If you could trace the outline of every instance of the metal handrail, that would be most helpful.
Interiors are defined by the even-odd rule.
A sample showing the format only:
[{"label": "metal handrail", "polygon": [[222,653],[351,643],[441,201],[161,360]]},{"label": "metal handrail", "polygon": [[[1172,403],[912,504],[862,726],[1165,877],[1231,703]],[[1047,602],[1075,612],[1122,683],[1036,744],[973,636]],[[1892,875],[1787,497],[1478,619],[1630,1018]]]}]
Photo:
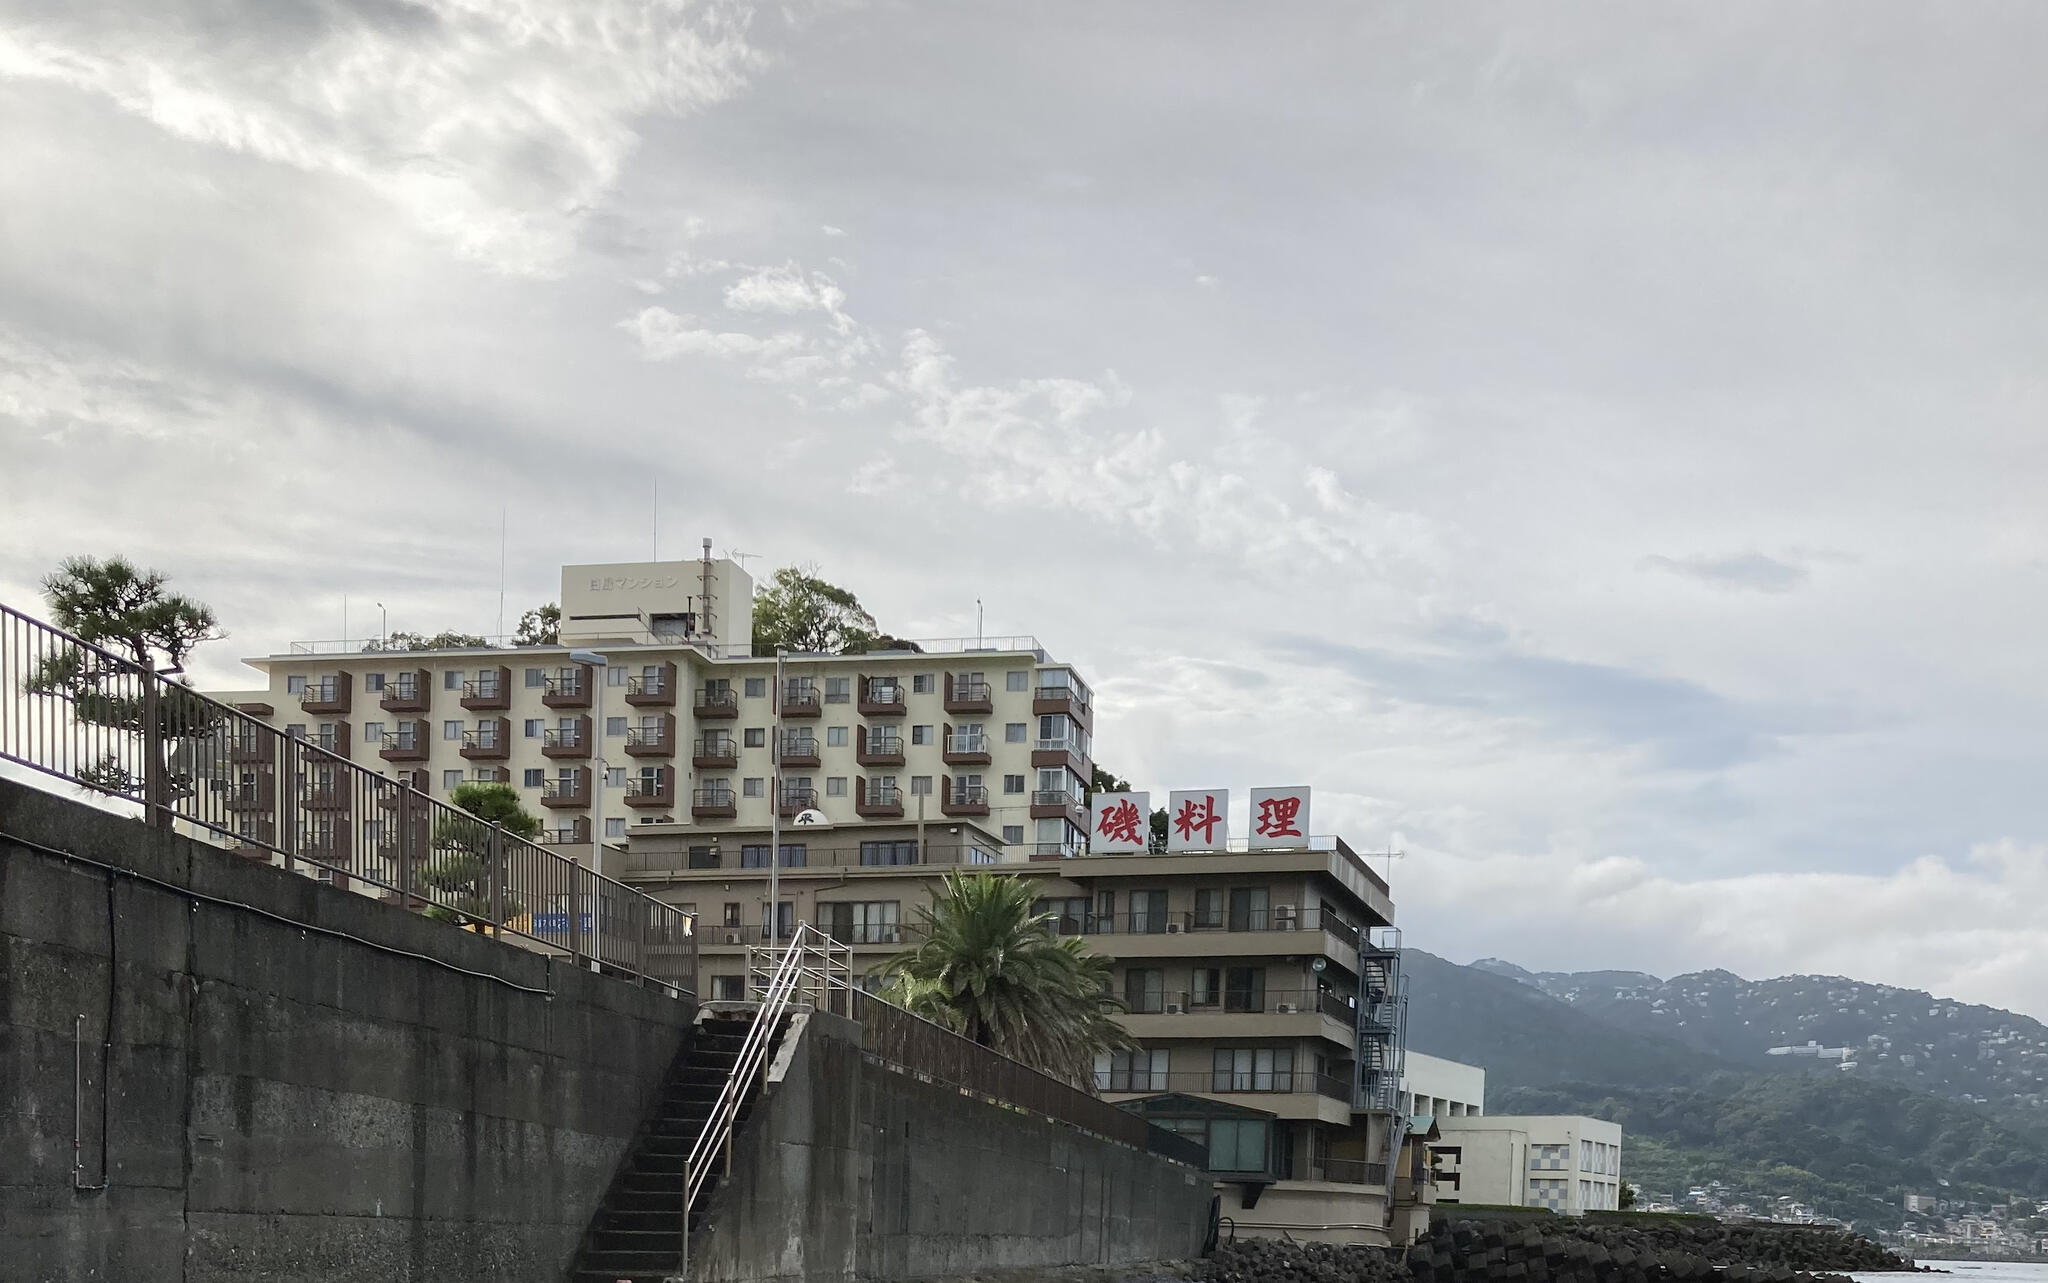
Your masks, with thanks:
[{"label": "metal handrail", "polygon": [[732,1135],[739,1111],[755,1084],[779,1024],[808,976],[818,982],[823,991],[820,1006],[828,1005],[830,992],[837,985],[850,990],[850,958],[835,979],[831,954],[842,947],[807,924],[800,924],[785,946],[764,986],[753,1019],[736,1061],[685,1161],[686,1186],[682,1210],[685,1273],[690,1212],[711,1170],[711,1157],[722,1154],[725,1170],[730,1171]]}]

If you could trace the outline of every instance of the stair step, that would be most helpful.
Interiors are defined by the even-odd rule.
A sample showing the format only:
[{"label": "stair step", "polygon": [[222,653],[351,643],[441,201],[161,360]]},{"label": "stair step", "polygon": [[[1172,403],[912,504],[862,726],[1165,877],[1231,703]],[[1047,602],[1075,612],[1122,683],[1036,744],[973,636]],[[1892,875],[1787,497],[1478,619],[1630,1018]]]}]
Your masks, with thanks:
[{"label": "stair step", "polygon": [[615,1278],[634,1272],[648,1273],[675,1272],[680,1263],[680,1250],[672,1248],[666,1251],[623,1251],[585,1250],[578,1263],[579,1272],[616,1270]]},{"label": "stair step", "polygon": [[597,1252],[626,1252],[649,1255],[665,1253],[680,1257],[681,1235],[676,1227],[665,1230],[647,1229],[602,1228],[591,1233],[592,1248]]}]

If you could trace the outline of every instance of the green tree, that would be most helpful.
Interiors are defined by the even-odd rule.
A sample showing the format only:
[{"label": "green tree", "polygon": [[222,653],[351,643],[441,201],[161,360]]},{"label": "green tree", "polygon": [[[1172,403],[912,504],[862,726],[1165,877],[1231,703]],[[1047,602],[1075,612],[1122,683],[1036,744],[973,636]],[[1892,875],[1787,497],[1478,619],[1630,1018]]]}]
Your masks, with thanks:
[{"label": "green tree", "polygon": [[863,653],[874,648],[881,638],[874,619],[851,592],[821,579],[809,568],[786,567],[776,571],[770,583],[757,590],[753,603],[753,646],[755,655],[773,655],[778,647],[794,653],[834,654]]},{"label": "green tree", "polygon": [[523,646],[558,645],[561,618],[561,609],[559,604],[551,602],[526,612],[522,615],[515,637],[515,645]]},{"label": "green tree", "polygon": [[473,923],[494,924],[519,916],[525,907],[508,894],[504,900],[502,917],[495,915],[490,884],[492,825],[502,825],[507,834],[530,840],[540,835],[543,822],[524,809],[517,791],[503,783],[469,782],[455,788],[449,801],[475,819],[443,814],[437,820],[433,831],[434,861],[421,870],[421,881],[441,902],[428,907],[423,916],[462,925]]},{"label": "green tree", "polygon": [[949,872],[929,905],[920,908],[915,944],[886,963],[890,997],[911,1011],[988,1047],[1076,1085],[1091,1087],[1096,1054],[1136,1046],[1115,1017],[1124,1007],[1110,992],[1111,958],[1091,952],[1079,937],[1055,935],[1051,915],[1036,911],[1037,881],[1019,878]]},{"label": "green tree", "polygon": [[370,651],[394,651],[403,652],[486,648],[490,644],[481,635],[447,631],[428,636],[414,632],[400,631],[372,642],[364,648]]},{"label": "green tree", "polygon": [[1619,1210],[1631,1210],[1635,1207],[1637,1200],[1637,1193],[1635,1189],[1628,1181],[1624,1180],[1620,1184],[1617,1200],[1617,1206]]},{"label": "green tree", "polygon": [[137,678],[136,668],[152,674],[179,674],[195,646],[225,636],[211,607],[167,590],[167,577],[154,570],[142,571],[121,556],[102,560],[83,556],[67,558],[41,582],[54,624],[119,657],[135,666],[110,662],[93,652],[67,647],[42,658],[25,683],[25,692],[64,699],[80,721],[141,737],[153,716],[161,747],[155,755],[144,754],[142,780],[137,779],[122,751],[110,749],[77,769],[81,782],[97,790],[145,800],[152,824],[165,822],[158,809],[192,787],[189,777],[173,771],[171,764],[179,741],[209,735],[219,720],[218,711],[181,680],[159,686]]}]

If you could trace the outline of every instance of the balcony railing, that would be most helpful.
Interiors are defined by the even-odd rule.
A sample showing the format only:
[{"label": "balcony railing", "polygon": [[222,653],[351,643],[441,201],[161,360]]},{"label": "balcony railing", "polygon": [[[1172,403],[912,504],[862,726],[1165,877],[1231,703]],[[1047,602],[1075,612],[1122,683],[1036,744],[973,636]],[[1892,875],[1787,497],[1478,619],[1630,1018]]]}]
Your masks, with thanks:
[{"label": "balcony railing", "polygon": [[950,800],[954,805],[971,806],[986,806],[988,802],[987,787],[980,785],[955,785],[950,792]]},{"label": "balcony railing", "polygon": [[906,711],[903,688],[899,683],[870,680],[858,699],[858,711],[864,716],[902,716]]},{"label": "balcony railing", "polygon": [[543,729],[543,748],[578,749],[584,746],[585,741],[580,727],[573,727]]},{"label": "balcony railing", "polygon": [[1328,931],[1355,952],[1359,939],[1357,929],[1333,913],[1327,914],[1317,908],[1300,909],[1281,906],[1254,909],[1184,912],[1138,910],[1109,915],[1090,914],[1083,918],[1062,921],[1081,924],[1077,932],[1063,927],[1063,933],[1136,935],[1217,932]]},{"label": "balcony railing", "polygon": [[1388,1177],[1388,1167],[1383,1163],[1331,1158],[1311,1163],[1308,1179],[1363,1186],[1386,1186]]},{"label": "balcony railing", "polygon": [[737,812],[737,802],[735,792],[729,788],[697,789],[693,791],[691,805],[693,817],[701,818],[734,817]]},{"label": "balcony railing", "polygon": [[[1224,968],[1225,983],[1217,989],[1156,991],[1147,996],[1154,1004],[1147,1008],[1131,1007],[1133,1013],[1185,1015],[1189,1016],[1262,1014],[1291,1015],[1318,1012],[1350,1027],[1356,1024],[1357,1011],[1354,997],[1333,991],[1309,989],[1267,989],[1260,985],[1228,984],[1228,968]],[[1062,919],[1063,928],[1074,920]],[[1062,929],[1059,934],[1079,934]]]},{"label": "balcony railing", "polygon": [[495,730],[468,730],[463,733],[463,750],[498,750],[503,742]]},{"label": "balcony railing", "polygon": [[698,690],[694,697],[694,707],[698,716],[727,718],[736,716],[738,704],[738,694],[729,688],[716,690]]},{"label": "balcony railing", "polygon": [[901,806],[903,799],[902,789],[897,786],[882,786],[870,785],[867,790],[865,800],[868,805],[880,807]]},{"label": "balcony railing", "polygon": [[[1153,1094],[1170,1091],[1212,1095],[1300,1095],[1317,1096],[1350,1104],[1353,1089],[1350,1079],[1303,1069],[1281,1070],[1231,1070],[1155,1073],[1138,1070],[1122,1076],[1100,1071],[1095,1077],[1099,1091]],[[1120,1079],[1130,1085],[1110,1085]]]},{"label": "balcony railing", "polygon": [[653,725],[632,726],[628,728],[625,740],[625,747],[628,754],[641,755],[668,752],[672,750],[671,736],[667,723],[658,723]]},{"label": "balcony railing", "polygon": [[989,752],[989,740],[985,734],[962,734],[956,733],[946,737],[946,752],[958,755],[979,755],[986,756]]},{"label": "balcony railing", "polygon": [[1079,806],[1081,802],[1077,796],[1065,790],[1035,790],[1031,796],[1031,805],[1036,806],[1070,808]]},{"label": "balcony railing", "polygon": [[815,808],[818,804],[818,794],[815,789],[784,787],[781,791],[781,810],[785,816],[798,814],[804,810]]},{"label": "balcony railing", "polygon": [[785,765],[816,765],[820,762],[819,744],[815,737],[810,735],[786,735],[782,742],[782,748],[779,760]]},{"label": "balcony railing", "polygon": [[729,735],[699,737],[693,744],[692,757],[694,766],[702,768],[735,767],[738,761],[738,742]]},{"label": "balcony railing", "polygon": [[819,694],[815,688],[793,686],[785,689],[782,695],[782,712],[785,717],[815,717],[820,715],[821,705]]}]

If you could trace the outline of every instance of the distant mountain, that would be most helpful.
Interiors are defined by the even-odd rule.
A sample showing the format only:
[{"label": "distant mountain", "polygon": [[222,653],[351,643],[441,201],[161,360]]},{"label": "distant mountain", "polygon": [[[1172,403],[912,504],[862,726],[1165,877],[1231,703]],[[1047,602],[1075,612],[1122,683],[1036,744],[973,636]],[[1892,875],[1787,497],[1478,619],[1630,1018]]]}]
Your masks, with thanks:
[{"label": "distant mountain", "polygon": [[[2036,1073],[2048,1073],[2048,1028],[2013,1013],[1835,977],[1790,977],[1755,983],[1718,970],[1664,980],[1639,972],[1536,973],[1494,958],[1463,967],[1412,948],[1402,955],[1409,988],[1408,1045],[1413,1049],[1486,1067],[1489,1112],[1587,1113],[1624,1124],[1624,1170],[1639,1186],[1674,1193],[1710,1180],[1773,1197],[1785,1194],[1865,1225],[1898,1225],[1901,1194],[1949,1182],[1947,1196],[1992,1200],[2048,1195],[2048,1118]],[[1834,1058],[1769,1051],[1810,1045],[1835,1049]]]},{"label": "distant mountain", "polygon": [[1533,987],[1614,1028],[1675,1041],[1717,1057],[1759,1067],[1779,1068],[1820,1065],[1863,1079],[1896,1083],[1944,1096],[1988,1104],[2019,1117],[2048,1120],[2048,1025],[2010,1011],[1842,977],[1797,975],[1753,982],[1721,969],[1661,980],[1643,973],[1610,971],[1533,973],[1493,958],[1471,966]]}]

